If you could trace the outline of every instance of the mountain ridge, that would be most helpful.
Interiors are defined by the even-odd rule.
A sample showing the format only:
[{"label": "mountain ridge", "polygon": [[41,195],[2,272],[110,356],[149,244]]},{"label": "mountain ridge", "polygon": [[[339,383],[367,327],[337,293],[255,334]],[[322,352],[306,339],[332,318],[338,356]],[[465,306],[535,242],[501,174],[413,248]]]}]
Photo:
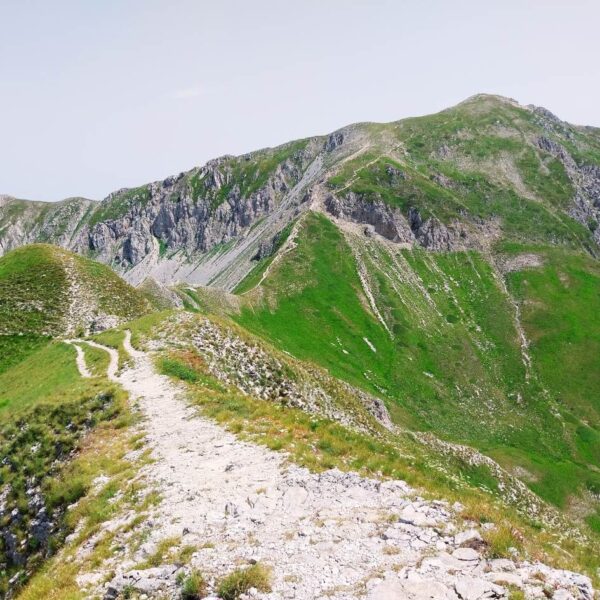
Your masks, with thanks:
[{"label": "mountain ridge", "polygon": [[[237,156],[225,155],[178,175],[133,188],[118,189],[99,202],[74,198],[44,205],[6,198],[0,206],[0,253],[26,242],[49,241],[109,264],[134,285],[150,276],[167,285],[178,281],[234,289],[272,245],[275,238],[294,217],[311,207],[342,220],[366,225],[396,242],[416,244],[435,250],[474,247],[501,237],[488,229],[507,225],[509,204],[531,213],[529,219],[543,219],[550,243],[563,243],[568,238],[591,253],[598,253],[600,201],[600,171],[595,161],[600,155],[600,142],[593,131],[567,124],[542,107],[522,106],[512,99],[479,94],[437,114],[386,123],[360,123],[348,125],[328,135],[311,137]],[[496,208],[473,203],[472,196],[497,198]],[[551,191],[546,180],[560,184]],[[583,226],[578,232],[573,221]]]}]

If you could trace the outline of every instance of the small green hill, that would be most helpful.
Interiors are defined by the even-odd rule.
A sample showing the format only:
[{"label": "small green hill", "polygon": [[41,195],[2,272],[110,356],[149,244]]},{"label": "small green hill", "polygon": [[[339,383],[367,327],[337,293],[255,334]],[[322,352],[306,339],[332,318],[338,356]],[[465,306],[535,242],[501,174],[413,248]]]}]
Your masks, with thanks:
[{"label": "small green hill", "polygon": [[34,244],[17,249],[0,258],[0,336],[49,336],[72,335],[82,331],[102,329],[119,321],[135,318],[151,310],[148,301],[136,290],[125,282],[108,267],[54,246],[43,244]]}]

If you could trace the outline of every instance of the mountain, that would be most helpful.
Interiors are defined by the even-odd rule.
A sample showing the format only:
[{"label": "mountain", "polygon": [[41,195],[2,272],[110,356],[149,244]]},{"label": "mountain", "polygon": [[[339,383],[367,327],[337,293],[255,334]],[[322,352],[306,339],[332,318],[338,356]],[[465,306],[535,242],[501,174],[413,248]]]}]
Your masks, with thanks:
[{"label": "mountain", "polygon": [[597,256],[600,237],[600,129],[566,124],[546,110],[496,96],[479,95],[438,114],[385,124],[365,123],[348,126],[328,136],[309,138],[237,157],[225,156],[185,173],[136,188],[116,191],[100,203],[74,197],[54,204],[17,200],[6,196],[0,199],[0,251],[4,252],[25,243],[51,242],[109,264],[135,285],[149,276],[166,283],[185,282],[234,289],[260,258],[270,254],[289,222],[310,209],[323,212],[344,222],[367,225],[369,231],[390,241],[433,250],[487,250],[499,244],[524,241],[578,248]]},{"label": "mountain", "polygon": [[[254,597],[429,597],[434,585],[441,598],[569,597],[591,599],[600,570],[600,129],[567,124],[544,109],[497,96],[479,95],[438,114],[385,124],[360,123],[335,132],[236,157],[227,156],[163,181],[113,193],[101,203],[76,197],[52,204],[1,197],[0,206],[0,340],[7,348],[0,357],[0,595],[31,579],[21,597],[186,597],[239,597],[241,580]],[[64,345],[61,337],[93,335]],[[592,580],[548,565],[586,573]],[[134,411],[122,398],[129,392]]]},{"label": "mountain", "polygon": [[600,464],[600,324],[597,317],[600,306],[600,129],[570,125],[545,110],[497,96],[479,95],[438,114],[385,124],[365,123],[348,126],[328,136],[309,138],[237,157],[226,156],[164,181],[114,193],[99,204],[76,197],[53,205],[4,198],[0,211],[0,249],[45,239],[108,264],[143,291],[158,308],[182,303],[189,308],[224,314],[287,352],[325,367],[336,376],[385,400],[395,423],[412,430],[429,431],[453,442],[469,444],[493,457],[512,473],[520,473],[533,491],[566,510],[578,496],[577,511],[598,527],[600,513],[594,498],[600,482],[595,465]]}]

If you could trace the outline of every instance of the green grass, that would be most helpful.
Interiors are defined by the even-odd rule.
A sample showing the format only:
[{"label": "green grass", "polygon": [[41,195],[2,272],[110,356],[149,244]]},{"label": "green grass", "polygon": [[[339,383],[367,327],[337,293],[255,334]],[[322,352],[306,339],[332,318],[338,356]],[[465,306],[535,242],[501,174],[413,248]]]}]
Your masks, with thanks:
[{"label": "green grass", "polygon": [[162,321],[172,314],[172,311],[168,310],[148,314],[127,323],[127,327],[125,327],[131,331],[131,342],[134,347],[139,349],[142,348],[143,340],[148,338],[149,336]]},{"label": "green grass", "polygon": [[[75,366],[75,350],[62,342],[47,342],[30,350],[27,355],[0,374],[0,485],[8,492],[2,525],[8,528],[15,537],[22,560],[30,573],[41,567],[45,558],[54,554],[77,522],[65,512],[66,507],[85,497],[97,472],[83,468],[83,463],[72,462],[74,454],[83,448],[95,430],[107,424],[109,428],[123,428],[129,419],[122,392],[102,378],[82,379]],[[53,516],[56,526],[47,537],[29,530],[29,522],[36,517],[38,508],[31,504],[28,491],[32,486],[39,492],[48,514]],[[0,561],[8,565],[0,575],[0,590],[5,590],[9,577],[22,566],[10,561],[6,553],[7,548],[0,542]],[[95,506],[103,510],[86,512],[90,523],[98,523],[108,517],[111,493],[108,497],[98,499]],[[106,359],[93,351],[87,358],[92,369],[99,369]],[[21,518],[13,519],[9,516],[16,508]]]},{"label": "green grass", "polygon": [[[0,258],[0,335],[25,336],[53,336],[65,334],[71,303],[88,304],[98,312],[130,319],[151,310],[147,300],[136,290],[126,283],[108,267],[51,245],[37,244],[19,248]],[[69,271],[78,279],[77,298],[71,298]],[[82,319],[76,325],[82,329],[90,324]]]},{"label": "green grass", "polygon": [[[100,422],[80,440],[75,457],[61,467],[52,481],[51,489],[56,493],[78,495],[84,491],[76,505],[67,512],[61,525],[61,537],[66,533],[76,531],[75,540],[63,547],[63,552],[51,555],[35,573],[19,595],[22,600],[36,600],[41,597],[50,600],[83,600],[85,596],[81,591],[76,578],[79,573],[98,569],[114,551],[113,543],[114,533],[104,531],[101,524],[121,511],[144,511],[149,497],[141,499],[135,477],[139,464],[131,462],[129,453],[136,448],[136,438],[129,435],[127,426],[132,419],[122,396],[117,396],[115,404],[119,410],[118,418]],[[74,560],[78,550],[93,535],[97,536],[93,544],[93,549],[78,560]],[[104,486],[93,485],[99,475],[110,478]]]},{"label": "green grass", "polygon": [[180,361],[165,357],[163,357],[160,362],[160,368],[163,373],[176,378],[193,383],[199,381],[200,376],[197,372]]},{"label": "green grass", "polygon": [[242,595],[252,588],[254,588],[261,592],[271,592],[271,578],[270,569],[259,563],[258,563],[243,569],[239,569],[222,579],[217,588],[218,596],[224,600],[236,600]]},{"label": "green grass", "polygon": [[163,257],[167,254],[168,250],[168,246],[165,240],[159,238],[158,240],[159,246],[159,257]]},{"label": "green grass", "polygon": [[181,596],[183,600],[198,600],[204,597],[207,591],[207,583],[205,579],[199,571],[194,570],[182,581],[181,592]]},{"label": "green grass", "polygon": [[178,537],[170,537],[160,540],[153,551],[143,562],[138,564],[135,568],[141,570],[157,567],[165,563],[171,553],[180,543],[181,539]]},{"label": "green grass", "polygon": [[[84,379],[80,377],[75,364],[75,348],[61,342],[50,342],[32,352],[29,356],[0,375],[0,419],[12,419],[25,410],[38,403],[48,403],[58,405],[76,396],[87,395],[95,395],[105,388],[105,383],[100,379]],[[84,346],[86,353],[88,348]]]},{"label": "green grass", "polygon": [[[119,368],[122,368],[129,359],[129,356],[124,349],[123,344],[125,333],[122,329],[110,329],[92,336],[93,340],[103,345],[116,349],[119,354]],[[86,355],[88,355],[87,349],[90,347],[86,345]],[[106,352],[103,353],[107,356]],[[105,374],[106,369],[104,371]]]},{"label": "green grass", "polygon": [[[377,347],[379,363],[383,364],[382,370],[387,374],[392,345],[385,331],[367,310],[359,297],[360,285],[353,258],[338,231],[323,218],[314,217],[304,225],[304,235],[299,239],[296,251],[278,267],[275,293],[282,292],[277,298],[276,309],[248,307],[235,320],[252,331],[262,333],[281,347],[301,359],[315,360],[343,379],[364,383],[363,365],[372,359],[372,352],[362,338],[366,337]],[[338,335],[348,355],[335,345]],[[319,239],[318,245],[310,242],[315,238]]]},{"label": "green grass", "polygon": [[36,350],[48,343],[49,338],[35,335],[0,335],[0,375],[11,367],[19,363]]},{"label": "green grass", "polygon": [[[597,261],[587,257],[557,250],[540,250],[545,262],[542,268],[526,270],[509,274],[508,281],[513,293],[523,305],[523,319],[531,344],[531,351],[541,374],[560,404],[589,421],[596,427],[600,427],[600,343],[600,266]],[[600,453],[595,459],[600,462]]]},{"label": "green grass", "polygon": [[[555,291],[545,290],[544,286],[556,286],[559,278],[539,269],[510,275],[511,290],[520,279],[539,281],[540,293],[531,303],[548,336],[539,340],[530,326],[529,308],[524,309],[525,325],[532,340],[533,370],[527,375],[523,362],[513,308],[486,259],[476,253],[433,254],[422,251],[392,250],[370,241],[357,242],[356,251],[369,273],[370,286],[391,336],[370,309],[361,287],[354,255],[337,228],[323,217],[309,215],[302,225],[295,250],[284,258],[263,284],[259,300],[248,298],[240,314],[231,314],[238,323],[300,359],[317,363],[338,377],[385,399],[392,418],[403,427],[434,432],[440,437],[475,446],[511,470],[520,468],[532,473],[526,481],[532,489],[557,507],[566,508],[570,497],[598,485],[599,475],[586,465],[598,464],[598,360],[598,297],[598,277],[582,271],[582,260],[589,270],[595,262],[572,252],[557,253],[572,279],[571,288],[561,286]],[[464,474],[480,484],[493,489],[495,483],[484,473]],[[545,390],[559,403],[559,417]],[[539,312],[548,301],[551,310]],[[374,353],[365,338],[376,348]],[[543,350],[538,361],[538,347]]]},{"label": "green grass", "polygon": [[522,305],[522,318],[528,337],[531,341],[530,351],[541,378],[562,416],[562,425],[573,447],[571,455],[575,457],[576,465],[569,460],[547,461],[544,475],[531,487],[561,506],[579,488],[584,487],[591,491],[600,489],[600,476],[595,468],[600,462],[600,400],[598,394],[600,386],[600,268],[597,262],[588,257],[554,249],[540,250],[546,264],[541,268],[512,273],[508,277],[510,288]]},{"label": "green grass", "polygon": [[93,376],[102,377],[106,374],[110,359],[109,355],[105,350],[93,347],[86,344],[82,344],[85,354],[87,366]]},{"label": "green grass", "polygon": [[61,329],[63,325],[64,307],[67,297],[67,280],[64,268],[51,247],[43,245],[35,245],[17,249],[0,258],[0,333],[16,335],[29,334],[51,334]]}]

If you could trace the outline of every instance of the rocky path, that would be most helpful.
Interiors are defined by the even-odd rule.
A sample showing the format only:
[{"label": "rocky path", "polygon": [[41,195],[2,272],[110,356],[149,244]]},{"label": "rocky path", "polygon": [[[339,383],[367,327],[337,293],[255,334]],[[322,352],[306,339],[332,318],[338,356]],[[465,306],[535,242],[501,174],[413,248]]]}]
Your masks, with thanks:
[{"label": "rocky path", "polygon": [[[458,531],[454,511],[446,503],[424,501],[402,481],[381,482],[334,470],[315,475],[286,461],[285,455],[240,440],[216,424],[200,416],[184,401],[183,392],[170,379],[157,373],[148,354],[133,349],[128,331],[124,343],[133,363],[117,379],[145,414],[146,442],[152,450],[154,461],[143,469],[142,477],[160,489],[162,501],[147,521],[148,535],[144,544],[128,560],[110,561],[101,568],[117,573],[100,591],[107,600],[134,589],[150,598],[180,596],[175,580],[179,567],[168,564],[155,568],[135,571],[134,565],[155,551],[162,539],[173,538],[176,544],[195,548],[187,566],[202,570],[213,587],[216,580],[234,570],[258,561],[272,569],[272,593],[248,592],[247,598],[312,600],[317,599],[347,600],[365,597],[370,600],[407,599],[433,599],[473,600],[508,597],[508,583],[524,590],[527,597],[546,598],[549,588],[558,600],[593,597],[589,579],[575,574],[528,563],[518,564],[508,560],[487,560],[482,557],[483,544],[478,530]],[[110,376],[115,377],[118,354],[106,347],[111,356]]]},{"label": "rocky path", "polygon": [[66,339],[64,342],[71,345],[75,348],[77,353],[76,358],[76,364],[79,372],[82,377],[87,378],[93,377],[91,371],[89,370],[85,361],[85,354],[82,348],[82,344],[106,351],[109,355],[109,363],[106,375],[109,380],[114,381],[118,381],[117,377],[119,358],[118,352],[115,349],[102,345],[90,340],[76,339]]},{"label": "rocky path", "polygon": [[63,341],[74,347],[76,351],[76,365],[80,375],[84,378],[88,378],[92,377],[92,375],[86,364],[85,359],[85,355],[81,345],[85,341],[76,339],[68,339]]}]

